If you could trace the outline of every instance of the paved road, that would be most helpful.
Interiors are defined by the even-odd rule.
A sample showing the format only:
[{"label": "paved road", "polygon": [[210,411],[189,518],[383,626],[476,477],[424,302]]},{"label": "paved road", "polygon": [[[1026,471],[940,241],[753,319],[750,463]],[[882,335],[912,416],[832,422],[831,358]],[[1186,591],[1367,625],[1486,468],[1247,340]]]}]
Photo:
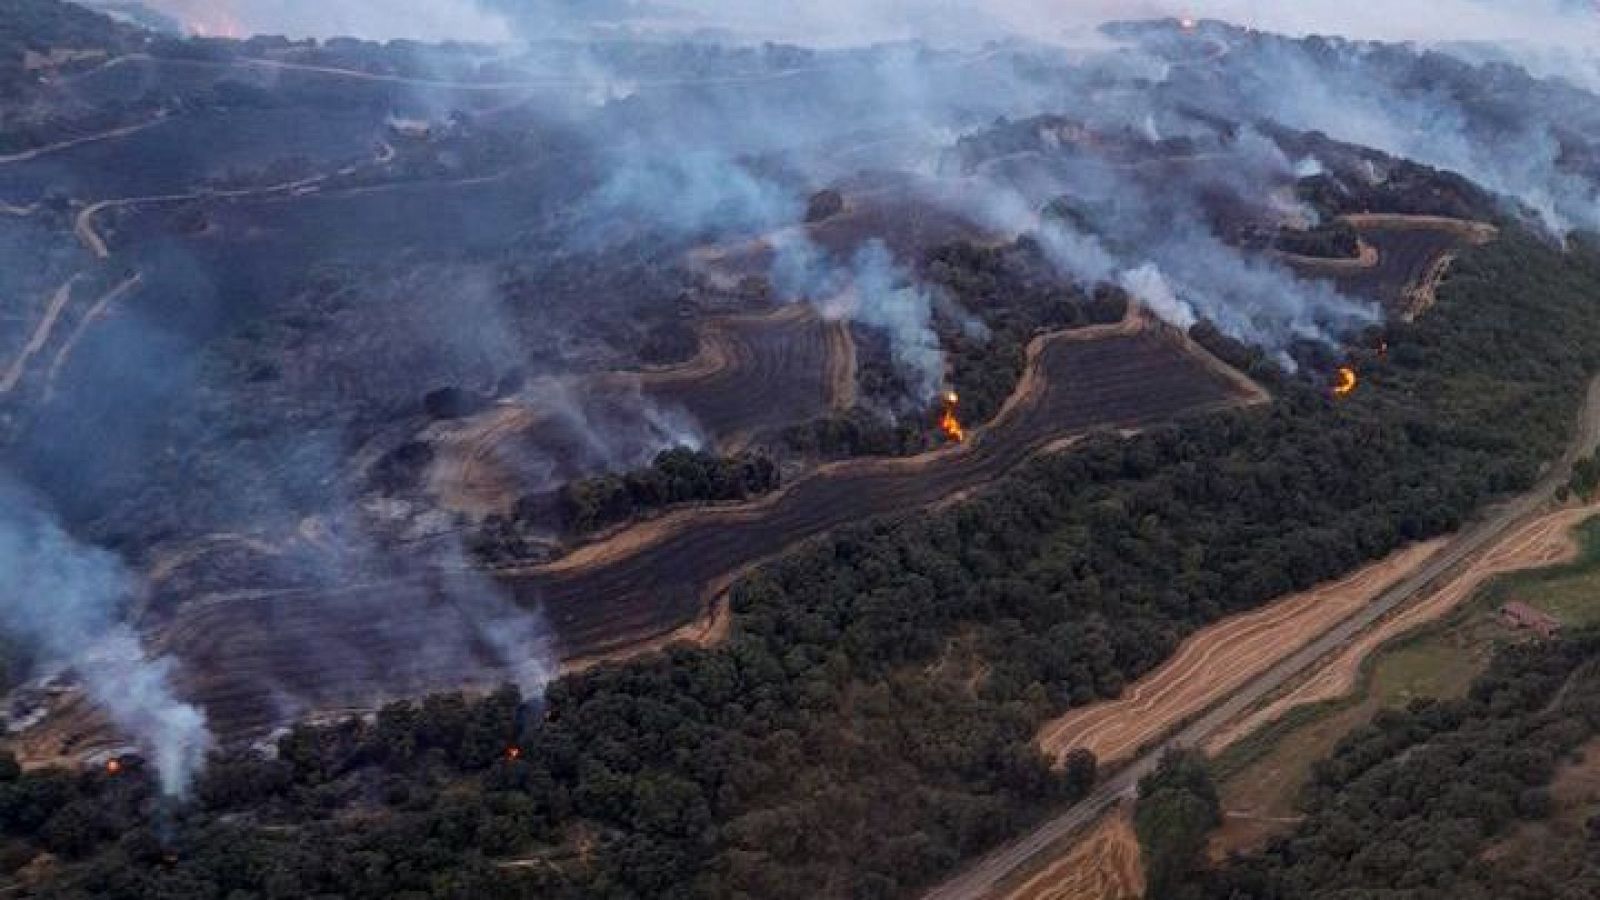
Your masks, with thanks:
[{"label": "paved road", "polygon": [[1493,510],[1485,520],[1462,533],[1426,561],[1416,572],[1374,599],[1371,604],[1332,628],[1311,644],[1276,665],[1104,781],[1087,798],[1025,836],[979,860],[967,870],[926,894],[924,900],[972,900],[990,895],[1005,878],[1022,869],[1057,842],[1090,825],[1121,800],[1135,792],[1139,780],[1155,768],[1164,752],[1173,748],[1198,746],[1220,729],[1394,611],[1426,595],[1440,580],[1457,572],[1463,565],[1546,507],[1569,480],[1573,463],[1600,445],[1600,377],[1591,382],[1575,436],[1564,455],[1529,492]]}]

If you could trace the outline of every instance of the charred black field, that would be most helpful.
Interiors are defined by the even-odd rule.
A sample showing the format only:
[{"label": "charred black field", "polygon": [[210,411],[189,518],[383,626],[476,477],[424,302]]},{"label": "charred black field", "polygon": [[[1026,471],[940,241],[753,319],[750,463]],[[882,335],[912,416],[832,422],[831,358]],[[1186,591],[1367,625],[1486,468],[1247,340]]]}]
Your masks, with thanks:
[{"label": "charred black field", "polygon": [[[998,420],[962,446],[897,460],[836,463],[800,478],[773,499],[722,509],[688,512],[617,535],[540,569],[496,571],[491,578],[527,609],[541,611],[563,658],[608,654],[695,620],[735,576],[791,547],[842,526],[915,512],[981,489],[1045,447],[1101,430],[1139,429],[1181,417],[1257,401],[1263,396],[1240,377],[1230,377],[1202,351],[1152,327],[1102,335],[1065,333],[1042,339],[1025,387]],[[469,593],[485,575],[462,578],[457,586],[426,580],[359,585],[336,593],[295,591],[213,598],[171,611],[177,625],[162,647],[199,674],[189,693],[203,703],[221,734],[251,735],[280,716],[266,685],[275,685],[323,709],[359,707],[396,690],[383,666],[351,672],[347,655],[323,652],[328,647],[362,647],[376,659],[407,652],[439,629],[438,615],[452,615],[448,599]],[[419,672],[420,684],[436,690],[459,675],[449,669]],[[479,648],[489,684],[506,673],[486,646]]]},{"label": "charred black field", "polygon": [[[540,671],[658,637],[698,617],[739,573],[842,525],[930,508],[985,488],[1040,450],[1098,430],[1133,431],[1259,396],[1180,333],[1204,320],[1237,366],[1300,352],[1288,336],[1348,331],[1406,312],[1407,298],[1435,287],[1447,258],[1497,207],[1474,187],[1359,147],[1175,103],[1139,129],[1093,108],[1049,112],[1065,98],[1048,88],[1001,100],[1023,62],[1088,85],[1115,79],[1116,58],[1083,66],[1041,51],[924,56],[725,50],[695,76],[672,76],[672,51],[608,59],[608,76],[632,79],[633,93],[595,100],[583,78],[558,74],[573,48],[550,44],[494,70],[482,48],[170,40],[121,30],[115,52],[34,76],[30,102],[55,107],[0,163],[8,246],[39,264],[15,267],[4,392],[7,465],[71,531],[122,556],[137,587],[118,613],[178,664],[178,692],[199,705],[224,743],[259,736],[296,715]],[[574,532],[572,503],[675,447],[762,459],[785,482],[775,495],[728,503],[726,488],[675,486],[676,495],[725,498],[701,511],[634,496],[631,517],[598,536]],[[1436,217],[1366,221],[1357,228],[1376,260],[1277,263],[1257,237],[1369,208]],[[909,68],[950,95],[906,120],[903,97],[855,92],[854,83]],[[858,116],[817,116],[814,103],[734,131],[711,128],[815,94],[845,98]],[[940,432],[939,409],[969,417],[965,445]],[[953,145],[928,136],[931,119],[967,130]],[[1283,290],[1304,293],[1297,311],[1262,307]],[[1048,114],[981,124],[984,110]],[[72,733],[58,751],[116,740]],[[1077,341],[1118,319],[1134,332]],[[1225,275],[1203,257],[1232,257],[1242,274]],[[1296,173],[1296,156],[1318,159],[1320,175]],[[437,645],[396,665],[395,649]],[[1224,61],[1208,49],[1192,67]]]},{"label": "charred black field", "polygon": [[[1116,695],[1201,627],[1465,525],[1550,470],[1595,359],[1600,121],[1583,86],[1450,49],[1288,37],[1207,20],[1103,24],[1085,42],[985,33],[817,49],[708,27],[679,31],[627,4],[528,23],[508,4],[463,0],[446,17],[512,29],[489,43],[181,34],[140,4],[0,1],[0,842],[0,890],[26,896],[909,897],[1090,792],[1103,776],[1088,759],[1054,771],[1028,737],[1065,708]],[[210,9],[204,28],[243,28],[259,10],[248,1]]]}]

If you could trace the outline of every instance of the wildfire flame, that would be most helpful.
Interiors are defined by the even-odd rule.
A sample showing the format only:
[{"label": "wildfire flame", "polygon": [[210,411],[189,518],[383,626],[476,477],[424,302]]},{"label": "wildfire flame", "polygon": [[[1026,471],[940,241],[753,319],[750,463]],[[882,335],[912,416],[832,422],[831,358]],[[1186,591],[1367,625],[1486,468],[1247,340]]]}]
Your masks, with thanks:
[{"label": "wildfire flame", "polygon": [[107,775],[113,777],[121,774],[123,770],[123,765],[121,761],[113,758],[106,761],[104,768]]},{"label": "wildfire flame", "polygon": [[1180,21],[1180,27],[1187,32],[1192,32],[1196,30],[1198,26],[1197,20],[1192,17],[1185,16]]},{"label": "wildfire flame", "polygon": [[515,746],[511,746],[506,749],[505,754],[506,761],[516,761],[522,757],[522,748]]},{"label": "wildfire flame", "polygon": [[1337,380],[1333,387],[1333,394],[1338,397],[1347,397],[1355,391],[1359,383],[1359,378],[1355,369],[1348,366],[1338,368],[1337,375]]},{"label": "wildfire flame", "polygon": [[959,396],[954,392],[948,392],[943,396],[944,409],[940,422],[940,431],[952,442],[963,442],[965,438],[965,431],[957,415],[959,404]]}]

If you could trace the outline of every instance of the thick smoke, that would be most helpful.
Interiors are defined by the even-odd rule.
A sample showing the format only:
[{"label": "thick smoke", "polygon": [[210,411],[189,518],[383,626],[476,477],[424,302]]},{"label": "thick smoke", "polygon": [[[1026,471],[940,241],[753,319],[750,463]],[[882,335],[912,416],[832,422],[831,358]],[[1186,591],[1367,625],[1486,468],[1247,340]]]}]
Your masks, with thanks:
[{"label": "thick smoke", "polygon": [[662,451],[680,447],[698,450],[710,444],[700,425],[685,408],[656,402],[635,385],[623,390],[588,394],[564,379],[536,383],[526,391],[527,403],[547,416],[539,424],[540,448],[519,449],[500,462],[517,473],[521,490],[534,494],[552,491],[573,480],[598,473],[626,472],[647,466]]},{"label": "thick smoke", "polygon": [[826,318],[853,322],[878,330],[888,338],[893,359],[910,384],[913,394],[920,402],[934,399],[944,382],[944,361],[937,334],[933,330],[934,299],[929,292],[915,284],[910,274],[898,266],[889,250],[880,240],[870,240],[847,261],[834,259],[802,234],[785,234],[775,239],[777,251],[771,273],[774,286],[785,300],[810,300]]},{"label": "thick smoke", "polygon": [[765,229],[793,220],[803,207],[793,193],[751,172],[745,165],[714,149],[692,149],[676,153],[662,147],[640,147],[621,154],[608,179],[595,191],[581,213],[573,242],[584,250],[626,239],[644,226],[684,237]]},{"label": "thick smoke", "polygon": [[1160,319],[1185,330],[1195,325],[1198,320],[1192,308],[1177,296],[1158,267],[1151,263],[1147,263],[1122,273],[1120,283],[1123,288],[1136,297]]},{"label": "thick smoke", "polygon": [[[1218,91],[1215,81],[1193,87],[1197,100],[1230,102],[1238,113],[1268,117],[1293,128],[1320,131],[1331,137],[1459,173],[1496,192],[1514,197],[1535,211],[1550,230],[1560,233],[1600,225],[1600,195],[1594,183],[1560,168],[1563,149],[1553,130],[1563,124],[1531,107],[1507,111],[1486,108],[1483,101],[1463,98],[1421,74],[1422,67],[1447,68],[1443,61],[1413,63],[1418,73],[1396,72],[1392,58],[1384,58],[1370,45],[1326,41],[1313,46],[1285,40],[1254,41],[1222,62],[1223,83],[1233,96]],[[1180,95],[1190,92],[1188,84],[1172,85]]]},{"label": "thick smoke", "polygon": [[171,16],[192,34],[210,36],[245,37],[256,34],[282,34],[291,36],[323,38],[353,36],[374,40],[402,39],[425,40],[505,41],[513,35],[507,20],[476,0],[144,0],[146,6]]},{"label": "thick smoke", "polygon": [[780,40],[811,46],[857,45],[911,39],[950,45],[969,45],[1006,36],[1024,36],[1041,41],[1083,40],[1105,21],[1188,16],[1218,19],[1285,34],[1333,34],[1362,39],[1432,43],[1482,41],[1538,48],[1561,47],[1582,53],[1600,46],[1600,23],[1590,0],[1398,0],[1380,5],[1318,0],[1283,2],[1240,0],[980,0],[960,4],[948,0],[780,0],[756,5],[738,0],[596,0],[238,0],[144,0],[148,4],[200,29],[321,36],[348,34],[375,39],[394,37],[496,41],[514,32],[527,39],[566,37],[600,29],[724,35],[749,41]]},{"label": "thick smoke", "polygon": [[79,544],[22,491],[0,483],[0,499],[6,511],[0,525],[0,628],[34,655],[41,669],[74,672],[89,698],[148,754],[157,768],[163,793],[171,797],[183,797],[212,743],[202,712],[177,698],[173,686],[175,662],[167,658],[149,658],[132,628],[120,620],[122,605],[133,591],[133,582],[119,559],[111,553]]},{"label": "thick smoke", "polygon": [[[560,122],[595,148],[571,186],[585,198],[561,224],[563,252],[608,252],[643,233],[683,245],[765,234],[776,249],[770,280],[783,299],[812,302],[826,315],[881,330],[919,400],[931,400],[946,376],[933,321],[939,300],[879,241],[835,257],[794,228],[810,192],[865,169],[908,170],[958,183],[948,204],[1002,235],[1032,235],[1062,273],[1086,284],[1119,283],[1165,321],[1187,329],[1203,316],[1233,335],[1282,353],[1296,340],[1330,340],[1378,312],[1216,238],[1183,176],[1152,190],[1150,177],[1104,162],[999,166],[953,175],[935,164],[956,137],[986,129],[998,119],[1059,112],[1128,127],[1153,142],[1196,128],[1173,111],[1190,80],[1197,105],[1281,121],[1461,171],[1536,207],[1555,228],[1582,221],[1597,208],[1594,189],[1557,170],[1558,147],[1545,126],[1522,123],[1502,140],[1485,141],[1455,97],[1402,89],[1370,73],[1360,47],[1340,45],[1321,57],[1286,42],[1267,55],[1214,60],[1227,76],[1220,83],[1149,54],[1116,52],[1095,27],[1110,19],[1196,15],[1284,31],[1458,42],[1513,38],[1541,48],[1544,73],[1578,73],[1599,39],[1592,14],[1568,4],[1451,0],[1362,6],[1318,0],[1274,4],[1223,0],[950,1],[946,0],[632,2],[628,0],[150,0],[200,32],[545,41],[581,35],[700,34],[739,43],[776,39],[812,47],[913,39],[971,50],[945,54],[910,45],[828,54],[768,46],[731,65],[718,47],[633,61],[628,42],[595,42],[566,71],[581,102],[561,108]],[[35,646],[47,663],[77,671],[90,692],[156,759],[169,792],[179,793],[208,746],[203,717],[172,697],[170,661],[144,661],[137,634],[116,622],[128,581],[115,557],[76,545],[42,513],[20,513],[0,527],[0,585],[23,600],[0,612],[0,623]],[[537,336],[517,334],[495,313],[495,283],[456,272],[414,297],[445,297],[395,324],[418,339],[393,348],[362,345],[370,309],[346,318],[347,337],[325,340],[329,354],[351,359],[348,372],[331,360],[287,373],[285,394],[299,401],[323,389],[330,405],[384,407],[397,384],[414,403],[416,372],[441,372],[441,382],[489,387]],[[395,684],[509,669],[528,694],[538,693],[554,668],[545,625],[482,578],[453,579],[424,640],[397,622],[386,646],[417,646],[415,658],[401,663],[340,637],[312,638],[301,659],[343,661],[351,684]],[[630,469],[668,445],[702,440],[692,421],[632,396],[604,409],[539,382],[528,393],[575,445],[579,466]],[[365,533],[358,497],[324,497],[317,498],[352,524],[330,539],[319,587],[337,587],[387,574],[415,580],[468,568],[453,544],[424,562],[389,558],[392,547]],[[1271,141],[1247,129],[1205,170],[1209,186],[1259,198],[1320,168],[1316,160],[1288,160]],[[324,455],[297,429],[283,458],[326,457],[301,484],[340,484],[342,439],[333,436]],[[385,630],[388,596],[326,598],[329,613]],[[1063,195],[1084,214],[1076,223],[1040,211]],[[456,101],[420,93],[414,106],[447,116]],[[260,471],[250,456],[231,453],[215,470]],[[285,688],[286,713],[323,699]],[[581,473],[552,470],[529,481],[543,488]],[[278,520],[297,520],[305,507],[285,497]],[[1286,202],[1272,211],[1287,219],[1304,214]]]},{"label": "thick smoke", "polygon": [[[1371,304],[1345,297],[1324,282],[1304,281],[1267,257],[1244,253],[1218,238],[1204,219],[1200,194],[1219,191],[1265,204],[1277,217],[1301,219],[1309,215],[1296,207],[1285,209],[1276,195],[1308,165],[1288,159],[1276,145],[1246,128],[1225,145],[1199,152],[1183,174],[1151,176],[1136,165],[1118,165],[1078,154],[1025,156],[1005,160],[1005,166],[982,166],[978,190],[967,192],[978,220],[1002,232],[1033,235],[1059,272],[1084,284],[1115,283],[1137,296],[1154,315],[1185,330],[1203,316],[1233,337],[1264,347],[1292,367],[1286,352],[1295,341],[1333,342],[1349,329],[1378,320],[1379,313]],[[1040,205],[1059,198],[1076,216],[1037,212]]]}]

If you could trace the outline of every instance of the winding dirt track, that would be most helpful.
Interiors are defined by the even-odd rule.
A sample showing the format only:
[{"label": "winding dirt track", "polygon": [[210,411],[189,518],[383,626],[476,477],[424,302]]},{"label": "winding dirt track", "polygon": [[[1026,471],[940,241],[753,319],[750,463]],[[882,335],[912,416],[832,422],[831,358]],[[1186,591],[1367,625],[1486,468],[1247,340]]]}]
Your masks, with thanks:
[{"label": "winding dirt track", "polygon": [[81,243],[99,260],[110,259],[111,251],[105,239],[96,228],[95,220],[106,211],[166,203],[174,203],[205,199],[237,199],[280,194],[290,194],[320,185],[338,174],[347,174],[355,170],[347,169],[339,172],[318,175],[285,183],[257,188],[226,190],[203,190],[171,194],[104,200],[85,207],[75,219],[74,230]]},{"label": "winding dirt track", "polygon": [[31,360],[47,346],[64,311],[70,302],[75,288],[84,276],[79,273],[71,278],[53,293],[31,337],[0,379],[0,395],[11,394],[25,375]]},{"label": "winding dirt track", "polygon": [[614,373],[535,385],[526,392],[530,402],[504,405],[440,430],[436,437],[437,457],[427,476],[430,490],[449,508],[476,515],[503,510],[517,499],[519,462],[533,456],[571,467],[560,472],[562,481],[592,473],[581,468],[583,428],[552,405],[550,397],[573,398],[592,414],[608,407],[624,407],[635,397],[658,409],[687,411],[722,452],[737,451],[757,433],[810,419],[853,402],[854,346],[845,323],[822,320],[807,304],[792,304],[769,314],[726,316],[708,321],[702,328],[698,355],[682,365],[642,372]]},{"label": "winding dirt track", "polygon": [[1435,217],[1369,214],[1342,217],[1360,231],[1365,256],[1369,251],[1377,256],[1372,262],[1279,255],[1280,259],[1305,276],[1333,279],[1344,292],[1372,299],[1410,320],[1432,303],[1433,293],[1459,250],[1492,240],[1497,231],[1491,226],[1469,221]]},{"label": "winding dirt track", "polygon": [[149,120],[95,134],[64,141],[22,152],[0,156],[0,165],[14,164],[28,161],[83,145],[126,137],[154,127],[169,120],[169,112],[162,110]]},{"label": "winding dirt track", "polygon": [[83,315],[56,353],[48,370],[45,386],[45,403],[49,402],[54,393],[57,380],[79,344],[90,328],[108,314],[113,305],[140,287],[143,282],[143,273],[135,273],[99,297]]},{"label": "winding dirt track", "polygon": [[[1198,705],[1183,721],[1134,744],[1143,748],[1081,802],[1027,834],[983,858],[926,894],[926,900],[991,897],[1015,873],[1054,853],[1072,835],[1094,824],[1104,813],[1135,791],[1140,778],[1154,770],[1164,752],[1173,747],[1203,747],[1257,706],[1402,609],[1431,596],[1444,580],[1506,541],[1517,542],[1521,529],[1541,514],[1569,478],[1574,462],[1600,444],[1600,377],[1592,381],[1570,446],[1532,491],[1491,511],[1482,522],[1453,538],[1445,547],[1423,557],[1415,570],[1293,652],[1270,660],[1235,686]],[[1342,289],[1402,306],[1397,300],[1427,277],[1441,256],[1494,236],[1488,226],[1456,220],[1382,216],[1354,220],[1364,239],[1380,249],[1379,265],[1364,274],[1321,272],[1337,279]],[[1137,723],[1104,728],[1102,736],[1142,731]],[[1126,738],[1112,742],[1114,753]]]},{"label": "winding dirt track", "polygon": [[1202,747],[1239,718],[1387,618],[1421,598],[1429,597],[1443,582],[1514,536],[1531,520],[1539,517],[1568,480],[1575,461],[1600,445],[1600,377],[1592,380],[1572,441],[1563,457],[1547,471],[1533,490],[1491,511],[1483,521],[1456,536],[1442,549],[1427,557],[1419,569],[1384,591],[1369,604],[1294,653],[1276,662],[1174,732],[1170,732],[1105,780],[1086,799],[1021,838],[984,857],[962,873],[927,893],[928,900],[990,897],[1011,873],[1024,869],[1040,856],[1050,853],[1071,835],[1095,823],[1105,812],[1136,791],[1138,780],[1155,769],[1165,751],[1178,747]]},{"label": "winding dirt track", "polygon": [[[711,600],[737,574],[802,542],[845,524],[913,511],[990,482],[1048,445],[1095,428],[1139,429],[1183,414],[1256,402],[1262,397],[1195,356],[1180,338],[1133,322],[1036,341],[1030,375],[994,424],[965,445],[911,459],[860,461],[829,466],[758,503],[739,507],[683,511],[620,534],[547,566],[496,573],[501,585],[525,607],[542,609],[567,660],[617,658],[659,645],[661,637],[701,618]],[[400,685],[378,660],[428,647],[456,613],[449,598],[463,596],[481,576],[445,573],[425,580],[352,586],[339,592],[283,592],[195,599],[172,617],[177,624],[159,643],[186,663],[185,693],[205,705],[220,734],[244,736],[276,722],[285,695],[311,708],[346,707],[427,686],[432,674],[447,686],[459,686],[460,668],[443,659],[407,667],[414,679]],[[329,653],[329,647],[358,648]]]}]

